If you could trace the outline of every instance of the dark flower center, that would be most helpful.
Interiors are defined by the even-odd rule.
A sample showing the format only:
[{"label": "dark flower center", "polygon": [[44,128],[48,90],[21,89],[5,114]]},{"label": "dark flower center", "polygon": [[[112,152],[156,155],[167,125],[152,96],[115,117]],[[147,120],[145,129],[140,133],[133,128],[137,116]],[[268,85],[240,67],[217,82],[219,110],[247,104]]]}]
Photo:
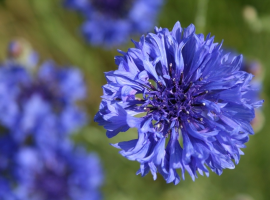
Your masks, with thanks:
[{"label": "dark flower center", "polygon": [[97,9],[100,12],[106,15],[111,18],[122,18],[126,17],[133,3],[133,0],[91,0],[93,7]]},{"label": "dark flower center", "polygon": [[22,99],[28,98],[35,94],[37,94],[41,96],[44,100],[49,101],[51,101],[56,98],[55,97],[57,93],[58,92],[54,92],[53,88],[50,88],[46,86],[39,82],[36,82],[30,85],[24,86],[23,85],[23,90],[21,96]]},{"label": "dark flower center", "polygon": [[62,106],[63,102],[61,100],[61,96],[58,91],[60,90],[53,85],[55,84],[49,84],[45,82],[40,81],[36,81],[29,85],[22,85],[21,88],[21,92],[18,99],[20,103],[27,102],[29,98],[36,94],[37,95],[38,95],[45,101],[50,102],[51,105],[53,105],[56,111],[61,109],[63,105]]},{"label": "dark flower center", "polygon": [[69,199],[68,188],[68,177],[66,173],[53,171],[53,170],[46,169],[39,174],[36,174],[35,184],[33,190],[33,194],[34,193],[41,197],[45,200],[49,199],[53,199],[64,200]]},{"label": "dark flower center", "polygon": [[147,116],[152,116],[152,119],[156,121],[154,125],[157,131],[162,131],[164,128],[169,130],[171,128],[183,128],[183,123],[188,122],[188,123],[196,121],[198,123],[203,123],[203,119],[201,115],[202,109],[206,104],[202,101],[203,97],[209,92],[206,90],[202,91],[200,89],[202,78],[201,78],[195,83],[188,81],[186,81],[183,72],[181,73],[180,77],[174,77],[176,76],[171,63],[169,69],[169,75],[163,84],[160,80],[155,86],[150,82],[148,91],[144,97],[142,105],[141,105],[147,113]]}]

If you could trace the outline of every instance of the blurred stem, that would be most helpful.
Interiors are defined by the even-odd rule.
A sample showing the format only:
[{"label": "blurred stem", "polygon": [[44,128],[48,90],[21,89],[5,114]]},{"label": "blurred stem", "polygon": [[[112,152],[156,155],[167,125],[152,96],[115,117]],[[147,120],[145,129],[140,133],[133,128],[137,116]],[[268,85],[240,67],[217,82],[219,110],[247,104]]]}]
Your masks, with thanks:
[{"label": "blurred stem", "polygon": [[208,0],[198,0],[198,4],[197,11],[195,18],[195,25],[198,32],[199,33],[204,33],[205,26],[206,24],[207,10]]},{"label": "blurred stem", "polygon": [[[43,0],[37,1],[33,0],[30,1],[33,6],[41,26],[42,26],[44,33],[48,36],[50,40],[59,50],[65,54],[73,64],[77,65],[81,68],[87,73],[92,74],[91,79],[97,82],[100,82],[101,74],[96,66],[98,66],[98,60],[94,58],[92,54],[69,33],[57,17],[51,8],[56,8],[52,1]],[[87,51],[89,53],[86,55]]]}]

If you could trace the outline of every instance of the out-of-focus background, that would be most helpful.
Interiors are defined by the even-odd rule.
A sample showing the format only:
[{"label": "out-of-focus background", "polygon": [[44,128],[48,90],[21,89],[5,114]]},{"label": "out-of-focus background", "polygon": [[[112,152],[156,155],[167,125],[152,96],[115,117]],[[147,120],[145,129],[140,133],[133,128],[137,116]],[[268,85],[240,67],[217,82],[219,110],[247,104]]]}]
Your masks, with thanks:
[{"label": "out-of-focus background", "polygon": [[[102,92],[101,86],[106,83],[103,73],[115,69],[114,56],[118,54],[116,49],[104,49],[87,45],[80,36],[79,29],[83,19],[78,13],[69,11],[63,8],[61,0],[0,0],[0,60],[4,61],[6,57],[6,49],[8,44],[12,39],[23,38],[30,42],[43,60],[50,58],[63,65],[71,65],[76,66],[82,70],[88,87],[88,97],[85,104],[90,117],[90,123],[73,137],[78,144],[86,146],[88,150],[95,151],[100,155],[105,170],[105,183],[102,189],[104,199],[113,200],[175,199],[188,200],[270,200],[270,172],[269,168],[270,164],[270,139],[268,119],[270,115],[269,103],[270,87],[270,68],[270,0],[264,0],[166,0],[158,19],[157,26],[166,27],[171,29],[176,21],[180,21],[183,28],[193,23],[197,26],[197,33],[209,34],[215,35],[215,41],[220,42],[224,39],[224,46],[243,54],[248,60],[259,60],[264,68],[264,81],[262,98],[265,99],[263,110],[265,117],[265,125],[259,132],[251,136],[240,162],[234,170],[226,169],[221,176],[211,173],[209,178],[200,176],[194,183],[188,175],[176,186],[166,183],[160,175],[155,182],[150,174],[143,178],[135,175],[140,163],[129,161],[118,154],[118,150],[108,144],[133,138],[136,130],[131,130],[112,139],[107,138],[104,129],[92,121],[98,109]],[[124,51],[133,46],[131,42],[119,48]],[[138,40],[138,36],[132,39]]]}]

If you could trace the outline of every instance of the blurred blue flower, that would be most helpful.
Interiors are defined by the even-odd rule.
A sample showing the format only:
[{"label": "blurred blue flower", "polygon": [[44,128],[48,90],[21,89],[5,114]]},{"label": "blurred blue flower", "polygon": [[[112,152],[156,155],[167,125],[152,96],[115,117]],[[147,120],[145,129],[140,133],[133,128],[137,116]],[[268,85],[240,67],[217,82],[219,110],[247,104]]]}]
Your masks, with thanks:
[{"label": "blurred blue flower", "polygon": [[15,61],[8,60],[7,62],[1,64],[0,71],[0,120],[0,124],[11,132],[16,137],[18,141],[23,141],[30,135],[40,145],[47,144],[51,145],[59,142],[60,138],[66,138],[66,134],[70,134],[85,124],[87,119],[86,114],[77,104],[76,102],[85,98],[86,92],[85,84],[82,75],[78,69],[72,68],[60,68],[52,61],[44,62],[38,69],[34,68],[37,71],[32,71]]},{"label": "blurred blue flower", "polygon": [[94,45],[105,45],[106,47],[110,47],[122,44],[126,42],[130,35],[140,34],[149,31],[152,27],[156,19],[158,13],[163,3],[163,0],[136,0],[138,1],[130,0],[65,0],[64,5],[70,9],[78,11],[82,13],[86,19],[81,28],[82,33],[88,42]]},{"label": "blurred blue flower", "polygon": [[53,154],[47,155],[40,152],[33,148],[22,148],[18,154],[16,160],[17,167],[16,168],[17,175],[19,178],[18,186],[14,193],[19,200],[47,200],[51,199],[64,200],[70,199],[71,200],[97,200],[101,199],[101,195],[98,189],[101,185],[103,181],[103,174],[100,162],[98,158],[95,154],[87,154],[83,149],[73,149],[71,145],[67,148],[55,148]]},{"label": "blurred blue flower", "polygon": [[0,199],[11,200],[75,200],[79,199],[84,200],[97,200],[101,199],[99,188],[103,181],[103,174],[98,157],[94,154],[89,154],[82,148],[75,148],[73,142],[69,137],[70,134],[85,125],[87,118],[86,113],[79,107],[78,102],[86,97],[86,89],[82,74],[78,69],[70,67],[59,67],[52,61],[46,61],[38,67],[38,62],[34,62],[33,52],[24,48],[25,43],[19,43],[15,41],[9,47],[8,59],[4,62],[0,64],[0,175]]},{"label": "blurred blue flower", "polygon": [[129,160],[137,160],[140,164],[140,170],[136,173],[144,176],[150,171],[156,180],[158,171],[163,176],[167,183],[174,182],[175,185],[181,180],[175,169],[181,169],[183,179],[186,170],[194,181],[197,177],[197,173],[209,175],[208,167],[220,176],[225,168],[233,169],[243,153],[240,149],[245,147],[244,143],[249,140],[249,134],[254,134],[250,122],[255,117],[254,108],[261,106],[263,101],[254,102],[243,96],[250,91],[250,82],[253,76],[246,72],[239,70],[242,62],[242,56],[235,56],[231,61],[228,54],[224,55],[221,48],[222,44],[214,43],[214,38],[209,35],[205,38],[202,34],[195,34],[195,28],[192,24],[183,30],[178,21],[171,32],[167,29],[157,28],[155,34],[149,33],[146,37],[142,36],[139,43],[134,41],[135,47],[125,52],[118,51],[124,56],[115,56],[115,61],[118,66],[118,70],[105,73],[108,84],[103,86],[103,94],[99,112],[95,115],[95,121],[107,129],[107,136],[110,138],[133,127],[138,128],[138,139],[113,144],[114,147],[122,149],[120,153]]}]

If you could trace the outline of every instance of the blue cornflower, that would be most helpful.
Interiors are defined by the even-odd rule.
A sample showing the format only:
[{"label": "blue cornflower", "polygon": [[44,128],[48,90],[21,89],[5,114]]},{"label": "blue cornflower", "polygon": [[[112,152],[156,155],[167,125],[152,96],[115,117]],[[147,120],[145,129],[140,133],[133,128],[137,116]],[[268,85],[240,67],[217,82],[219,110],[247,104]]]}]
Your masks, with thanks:
[{"label": "blue cornflower", "polygon": [[12,133],[16,137],[18,141],[23,141],[30,136],[40,145],[58,143],[59,138],[66,138],[66,135],[75,131],[86,123],[86,113],[77,105],[77,101],[84,99],[86,95],[86,89],[82,74],[78,69],[70,67],[66,68],[59,67],[52,61],[46,61],[38,67],[33,67],[32,62],[28,62],[28,58],[26,62],[19,62],[14,55],[14,53],[10,53],[11,57],[5,62],[1,64],[0,73],[0,124]]},{"label": "blue cornflower", "polygon": [[158,13],[163,2],[163,0],[95,0],[65,0],[64,2],[65,6],[73,10],[81,12],[87,20],[83,24],[81,29],[82,33],[88,42],[94,45],[104,45],[107,47],[118,45],[125,43],[130,35],[139,34],[143,33],[150,30],[156,19]]},{"label": "blue cornflower", "polygon": [[16,158],[16,172],[19,180],[18,185],[14,191],[14,195],[21,200],[47,200],[51,199],[64,200],[70,199],[73,200],[81,199],[79,200],[97,200],[101,199],[101,195],[99,189],[103,181],[103,173],[99,158],[94,154],[88,154],[82,149],[73,149],[71,145],[66,148],[54,148],[53,153],[49,155],[44,154],[38,151],[34,148],[22,148]]},{"label": "blue cornflower", "polygon": [[209,35],[205,38],[202,34],[196,34],[194,24],[183,29],[178,21],[171,32],[167,29],[156,28],[154,32],[141,37],[140,42],[134,42],[135,46],[126,52],[118,51],[123,55],[115,57],[115,62],[118,66],[118,70],[105,73],[108,84],[103,86],[103,97],[99,110],[94,120],[107,129],[107,136],[110,138],[133,127],[138,128],[138,138],[130,141],[120,142],[112,146],[122,149],[120,153],[129,160],[137,160],[140,164],[140,170],[136,173],[145,176],[150,170],[156,180],[158,171],[163,176],[167,183],[173,182],[177,184],[181,179],[175,169],[181,169],[183,180],[185,171],[189,173],[193,180],[197,177],[197,173],[209,175],[208,167],[219,176],[225,168],[233,169],[243,153],[240,149],[245,147],[244,143],[249,140],[249,134],[254,134],[250,122],[255,117],[254,108],[261,106],[263,101],[254,102],[243,96],[250,91],[249,83],[253,76],[246,72],[240,71],[242,56],[236,56],[231,60],[228,54],[224,54],[221,48],[222,44],[214,43],[214,38]]},{"label": "blue cornflower", "polygon": [[26,51],[24,43],[13,42],[9,47],[9,56],[7,60],[0,64],[0,182],[0,199],[11,200],[46,200],[51,199],[68,200],[75,200],[79,199],[84,200],[97,200],[101,199],[99,188],[103,180],[103,174],[98,157],[94,154],[89,154],[82,148],[75,148],[72,141],[69,137],[70,134],[83,126],[86,121],[86,113],[76,104],[86,96],[86,90],[83,78],[81,72],[77,69],[71,67],[65,68],[60,68],[52,61],[46,61],[38,67],[38,63],[35,56],[31,50]]}]

